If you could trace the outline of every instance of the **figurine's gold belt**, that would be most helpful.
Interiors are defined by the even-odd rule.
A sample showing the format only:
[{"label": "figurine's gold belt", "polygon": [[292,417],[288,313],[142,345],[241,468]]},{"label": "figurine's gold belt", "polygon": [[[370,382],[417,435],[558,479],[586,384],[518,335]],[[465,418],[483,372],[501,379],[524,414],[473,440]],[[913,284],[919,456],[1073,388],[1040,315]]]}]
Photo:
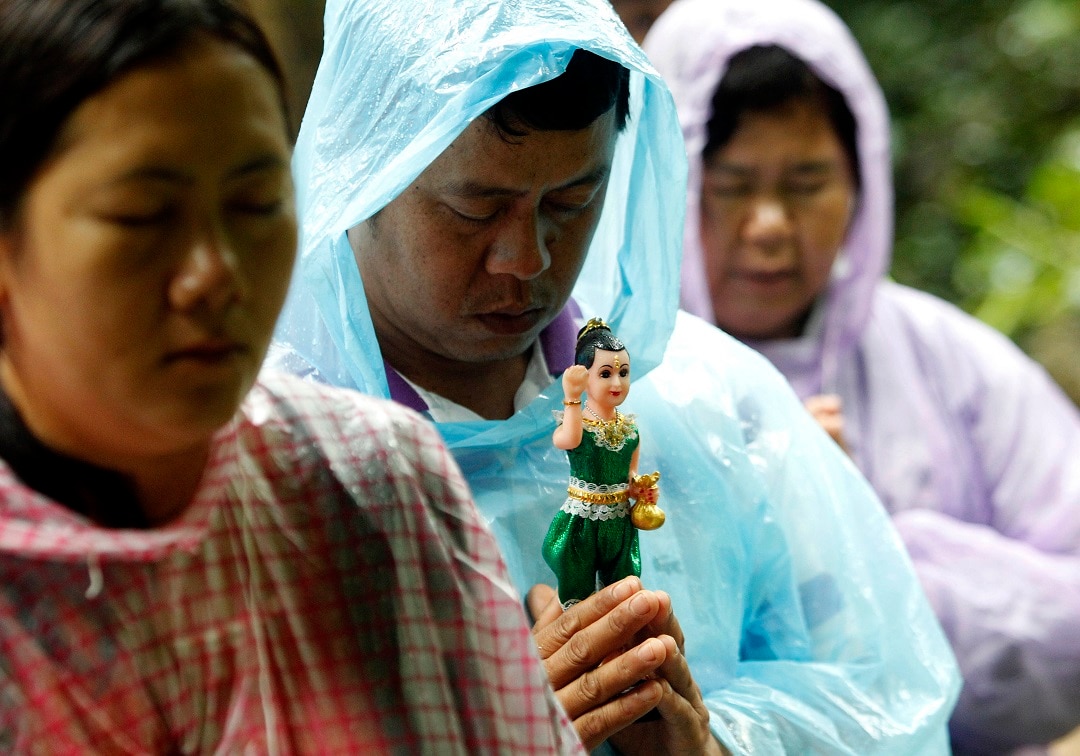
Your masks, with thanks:
[{"label": "figurine's gold belt", "polygon": [[591,504],[601,504],[610,505],[628,501],[628,493],[626,490],[614,492],[600,493],[587,491],[583,489],[571,486],[567,490],[568,494],[571,498]]}]

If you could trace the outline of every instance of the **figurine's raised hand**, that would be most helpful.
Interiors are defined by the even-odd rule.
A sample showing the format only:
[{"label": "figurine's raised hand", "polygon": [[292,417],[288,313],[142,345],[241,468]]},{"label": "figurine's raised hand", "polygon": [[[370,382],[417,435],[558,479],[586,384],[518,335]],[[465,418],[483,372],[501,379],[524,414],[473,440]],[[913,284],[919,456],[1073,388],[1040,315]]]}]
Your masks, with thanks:
[{"label": "figurine's raised hand", "polygon": [[580,399],[588,384],[589,375],[587,367],[579,365],[572,365],[564,371],[562,380],[565,400],[574,403],[566,407],[567,412],[562,423],[558,425],[553,435],[553,443],[558,448],[566,450],[576,448],[582,440],[582,419]]},{"label": "figurine's raised hand", "polygon": [[564,371],[562,380],[564,392],[565,399],[578,399],[585,390],[588,384],[588,369],[581,365],[572,365]]}]

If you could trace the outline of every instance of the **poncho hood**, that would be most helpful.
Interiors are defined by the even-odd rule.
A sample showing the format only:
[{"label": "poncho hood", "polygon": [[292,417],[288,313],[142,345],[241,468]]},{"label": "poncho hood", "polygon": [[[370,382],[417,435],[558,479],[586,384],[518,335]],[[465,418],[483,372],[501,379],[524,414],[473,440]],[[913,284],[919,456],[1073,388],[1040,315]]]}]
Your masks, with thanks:
[{"label": "poncho hood", "polygon": [[704,273],[699,217],[702,158],[712,98],[732,56],[752,46],[777,44],[803,60],[821,79],[842,93],[857,122],[857,148],[862,184],[853,218],[827,291],[819,301],[818,326],[799,339],[751,343],[782,371],[802,397],[835,389],[837,366],[858,342],[867,322],[875,290],[890,263],[893,223],[893,209],[888,112],[882,93],[859,47],[846,26],[830,9],[812,0],[774,0],[758,3],[724,0],[677,0],[660,18],[645,41],[645,50],[668,84],[675,99],[689,157],[689,174],[681,303],[686,310],[714,323],[713,311]]},{"label": "poncho hood", "polygon": [[[651,65],[624,29],[606,0],[475,0],[438,4],[392,0],[329,0],[325,18],[325,49],[293,158],[302,228],[301,249],[292,289],[277,332],[277,344],[298,354],[328,382],[354,387],[377,396],[390,395],[357,266],[345,234],[395,198],[475,119],[508,94],[559,76],[578,47],[617,61],[631,70],[630,118],[619,139],[603,212],[573,297],[585,317],[602,316],[626,342],[635,344],[635,372],[640,376],[659,363],[677,312],[686,165],[673,100]],[[548,402],[525,413],[537,427],[550,425]]]}]

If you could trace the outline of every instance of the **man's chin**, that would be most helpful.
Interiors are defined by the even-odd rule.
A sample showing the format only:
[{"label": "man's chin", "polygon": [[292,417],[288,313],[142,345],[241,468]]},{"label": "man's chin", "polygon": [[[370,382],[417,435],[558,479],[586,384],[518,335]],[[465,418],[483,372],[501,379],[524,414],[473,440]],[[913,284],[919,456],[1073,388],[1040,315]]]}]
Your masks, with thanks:
[{"label": "man's chin", "polygon": [[530,329],[516,333],[493,333],[486,328],[473,339],[466,340],[462,339],[456,340],[453,358],[463,362],[479,365],[513,359],[527,354],[537,341],[541,332],[547,324],[537,322]]},{"label": "man's chin", "polygon": [[460,362],[474,364],[480,366],[486,364],[510,360],[527,354],[538,339],[534,338],[526,340],[517,340],[511,344],[507,344],[505,339],[501,339],[498,343],[490,342],[483,345],[476,344],[463,348],[456,358]]}]

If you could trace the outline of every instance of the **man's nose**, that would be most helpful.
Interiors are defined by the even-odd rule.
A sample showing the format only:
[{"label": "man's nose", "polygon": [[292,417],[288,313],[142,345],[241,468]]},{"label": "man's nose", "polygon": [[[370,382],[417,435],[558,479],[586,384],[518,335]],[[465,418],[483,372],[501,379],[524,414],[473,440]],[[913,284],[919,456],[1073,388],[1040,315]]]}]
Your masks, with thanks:
[{"label": "man's nose", "polygon": [[547,245],[544,225],[534,212],[508,218],[505,224],[500,228],[497,236],[489,251],[486,267],[489,273],[511,275],[520,280],[529,280],[538,276],[550,267],[551,258]]}]

